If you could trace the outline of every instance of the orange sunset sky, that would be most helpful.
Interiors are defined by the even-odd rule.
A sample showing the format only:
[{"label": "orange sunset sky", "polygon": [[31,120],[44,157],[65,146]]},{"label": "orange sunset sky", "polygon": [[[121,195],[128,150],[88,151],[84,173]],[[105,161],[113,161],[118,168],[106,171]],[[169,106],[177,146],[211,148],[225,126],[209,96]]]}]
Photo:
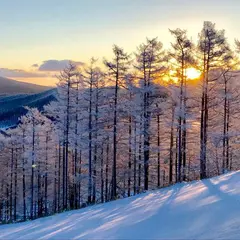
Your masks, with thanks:
[{"label": "orange sunset sky", "polygon": [[39,1],[25,0],[11,0],[7,1],[1,1],[0,6],[1,37],[0,46],[0,76],[43,85],[54,85],[57,81],[55,77],[70,59],[78,64],[85,63],[93,56],[101,62],[103,57],[111,58],[111,46],[116,44],[122,47],[128,52],[133,52],[140,43],[144,41],[146,37],[156,37],[163,42],[165,49],[170,46],[171,37],[168,29],[180,28],[188,30],[189,36],[195,40],[202,27],[203,21],[208,20],[217,24],[217,28],[226,29],[226,34],[232,44],[235,38],[240,38],[240,25],[238,24],[240,8],[239,0],[180,0],[117,0],[113,1],[107,0],[90,0],[86,1],[80,0],[43,0]]}]

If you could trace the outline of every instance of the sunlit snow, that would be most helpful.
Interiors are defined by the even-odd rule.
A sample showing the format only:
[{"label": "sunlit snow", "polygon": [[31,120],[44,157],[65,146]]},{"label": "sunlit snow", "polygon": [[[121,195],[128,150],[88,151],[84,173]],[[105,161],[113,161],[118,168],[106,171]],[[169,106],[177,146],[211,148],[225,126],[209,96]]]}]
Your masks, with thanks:
[{"label": "sunlit snow", "polygon": [[0,226],[0,239],[240,239],[240,172],[234,172],[208,180],[189,183],[178,184],[172,187],[139,195],[129,198],[65,213],[40,219],[30,222],[7,225]]}]

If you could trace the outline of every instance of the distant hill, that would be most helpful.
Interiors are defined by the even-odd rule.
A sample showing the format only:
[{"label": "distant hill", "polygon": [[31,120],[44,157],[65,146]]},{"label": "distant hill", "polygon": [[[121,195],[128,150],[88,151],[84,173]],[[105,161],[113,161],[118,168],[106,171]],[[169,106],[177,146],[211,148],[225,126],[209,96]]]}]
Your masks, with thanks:
[{"label": "distant hill", "polygon": [[51,89],[51,87],[43,86],[38,85],[29,83],[22,82],[6,78],[0,76],[0,95],[19,94],[31,94],[38,93]]},{"label": "distant hill", "polygon": [[56,89],[51,89],[49,90],[35,94],[22,94],[6,96],[1,96],[0,99],[0,128],[6,128],[16,126],[18,122],[19,117],[25,114],[26,114],[27,110],[23,107],[27,106],[30,107],[35,107],[42,111],[43,107],[43,106],[51,102],[52,101],[56,100]]}]

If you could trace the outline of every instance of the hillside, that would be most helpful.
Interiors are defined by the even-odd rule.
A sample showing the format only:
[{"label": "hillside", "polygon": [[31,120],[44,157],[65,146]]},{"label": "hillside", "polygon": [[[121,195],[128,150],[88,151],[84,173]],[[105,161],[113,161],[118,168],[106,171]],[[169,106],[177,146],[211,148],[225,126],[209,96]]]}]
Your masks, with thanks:
[{"label": "hillside", "polygon": [[30,94],[39,93],[47,90],[51,88],[50,87],[42,86],[29,83],[22,82],[6,78],[0,76],[0,95],[19,94]]},{"label": "hillside", "polygon": [[42,110],[43,106],[54,100],[55,100],[56,89],[52,89],[40,93],[34,94],[22,94],[14,95],[10,96],[0,97],[0,128],[2,128],[11,127],[16,125],[20,116],[24,115],[27,111],[24,107],[26,106],[31,107],[35,107],[39,109],[40,110]]},{"label": "hillside", "polygon": [[240,210],[239,206],[240,202],[240,172],[233,172],[225,175],[207,180],[190,183],[180,184],[164,189],[150,192],[129,198],[65,213],[29,222],[0,226],[0,239],[240,239]]}]

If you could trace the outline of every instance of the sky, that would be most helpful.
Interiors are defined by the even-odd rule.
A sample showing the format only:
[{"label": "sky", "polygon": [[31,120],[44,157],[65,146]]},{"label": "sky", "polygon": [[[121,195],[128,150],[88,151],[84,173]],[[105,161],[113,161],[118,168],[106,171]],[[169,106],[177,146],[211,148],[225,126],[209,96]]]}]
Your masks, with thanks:
[{"label": "sky", "polygon": [[146,37],[157,37],[167,49],[172,39],[168,29],[182,28],[188,30],[188,35],[196,40],[205,20],[215,22],[218,29],[226,29],[226,35],[232,44],[235,38],[240,39],[240,26],[239,22],[240,0],[0,0],[0,76],[43,85],[53,85],[56,81],[55,77],[68,61],[72,60],[81,65],[82,62],[88,62],[91,57],[97,57],[101,62],[103,57],[110,58],[112,45],[116,44],[122,47],[128,52],[134,51],[138,45],[145,41]]}]

